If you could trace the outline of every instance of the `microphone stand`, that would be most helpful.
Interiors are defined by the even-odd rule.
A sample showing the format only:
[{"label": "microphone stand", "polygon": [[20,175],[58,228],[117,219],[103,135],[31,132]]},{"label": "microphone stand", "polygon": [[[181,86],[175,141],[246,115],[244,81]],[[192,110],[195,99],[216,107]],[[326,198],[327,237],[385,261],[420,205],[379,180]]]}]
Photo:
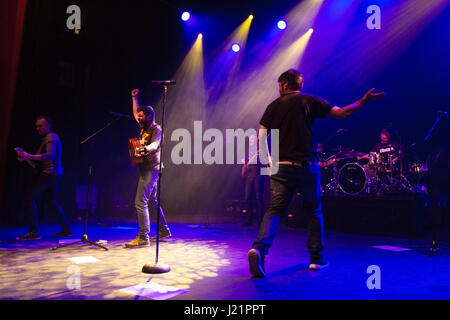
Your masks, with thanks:
[{"label": "microphone stand", "polygon": [[444,113],[438,112],[437,115],[437,117],[435,122],[432,127],[429,131],[427,135],[424,140],[425,142],[428,141],[432,133],[435,129],[437,125],[441,119],[443,117]]},{"label": "microphone stand", "polygon": [[88,239],[87,232],[87,228],[89,212],[89,196],[90,186],[92,174],[92,157],[93,151],[94,137],[113,124],[113,123],[123,117],[118,116],[117,115],[114,119],[109,122],[102,128],[98,130],[85,139],[80,143],[82,145],[90,141],[89,156],[89,162],[88,177],[86,201],[86,209],[85,220],[84,233],[81,240],[71,243],[66,244],[52,248],[52,250],[57,250],[57,249],[69,246],[80,243],[85,243],[96,246],[103,249],[107,251],[107,248],[97,243],[93,242]]},{"label": "microphone stand", "polygon": [[159,172],[158,176],[157,195],[157,201],[158,203],[156,217],[157,215],[157,221],[156,244],[156,255],[154,264],[145,264],[142,269],[142,273],[155,274],[166,273],[170,271],[170,266],[167,264],[158,264],[159,254],[159,243],[160,221],[161,203],[160,199],[161,189],[162,165],[163,154],[164,132],[165,106],[166,107],[168,84],[175,84],[175,82],[164,81],[158,82],[154,81],[153,84],[162,84],[164,89],[163,102],[162,114],[161,129],[160,154]]}]

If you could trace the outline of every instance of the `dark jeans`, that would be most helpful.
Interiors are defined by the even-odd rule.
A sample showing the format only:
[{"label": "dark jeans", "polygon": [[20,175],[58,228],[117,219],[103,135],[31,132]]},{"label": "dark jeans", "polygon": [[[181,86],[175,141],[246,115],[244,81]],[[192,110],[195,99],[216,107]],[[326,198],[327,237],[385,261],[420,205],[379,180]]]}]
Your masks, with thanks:
[{"label": "dark jeans", "polygon": [[252,223],[254,218],[254,210],[256,210],[257,215],[258,223],[261,224],[263,218],[264,212],[264,188],[265,176],[260,174],[260,168],[256,166],[253,169],[251,166],[245,180],[245,201],[247,206],[248,218],[248,223]]},{"label": "dark jeans", "polygon": [[271,177],[271,206],[265,214],[257,239],[253,244],[253,248],[257,248],[262,254],[266,255],[274,240],[278,228],[282,218],[296,190],[302,194],[304,210],[309,217],[307,246],[311,256],[311,263],[322,264],[325,262],[323,256],[323,221],[321,205],[320,180],[320,170],[317,164],[302,167],[281,164],[277,173]]},{"label": "dark jeans", "polygon": [[38,232],[38,214],[36,202],[41,197],[46,207],[57,214],[59,222],[64,230],[70,229],[68,221],[61,208],[57,202],[56,198],[58,183],[61,178],[61,175],[53,175],[42,173],[37,175],[32,187],[31,191],[26,200],[26,212],[29,225],[29,232]]}]

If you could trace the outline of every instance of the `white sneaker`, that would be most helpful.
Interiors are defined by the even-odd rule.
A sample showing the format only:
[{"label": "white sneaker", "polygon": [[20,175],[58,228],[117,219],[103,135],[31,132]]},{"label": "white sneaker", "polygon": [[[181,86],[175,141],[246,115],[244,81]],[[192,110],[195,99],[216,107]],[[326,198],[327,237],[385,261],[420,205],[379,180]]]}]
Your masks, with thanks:
[{"label": "white sneaker", "polygon": [[321,270],[329,266],[329,264],[327,263],[323,264],[310,264],[309,269],[310,270],[315,270],[313,271],[320,270]]}]

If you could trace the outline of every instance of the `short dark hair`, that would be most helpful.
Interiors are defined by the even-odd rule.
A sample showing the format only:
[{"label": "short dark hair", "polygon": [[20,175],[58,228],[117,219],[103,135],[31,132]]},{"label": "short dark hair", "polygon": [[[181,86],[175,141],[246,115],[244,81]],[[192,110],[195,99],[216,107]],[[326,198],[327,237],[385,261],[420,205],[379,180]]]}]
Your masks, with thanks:
[{"label": "short dark hair", "polygon": [[304,81],[303,80],[303,76],[301,73],[294,69],[290,69],[281,74],[278,80],[279,83],[287,83],[290,90],[301,90],[303,86]]},{"label": "short dark hair", "polygon": [[143,112],[147,117],[150,116],[151,116],[153,122],[155,119],[155,114],[154,109],[150,106],[139,106],[137,110],[138,114],[139,112]]},{"label": "short dark hair", "polygon": [[380,132],[380,136],[382,134],[386,135],[390,137],[391,136],[390,131],[386,129],[382,129]]},{"label": "short dark hair", "polygon": [[47,123],[50,129],[54,126],[53,125],[51,119],[47,116],[41,115],[37,117],[36,116],[36,121],[41,120],[39,119],[44,119]]}]

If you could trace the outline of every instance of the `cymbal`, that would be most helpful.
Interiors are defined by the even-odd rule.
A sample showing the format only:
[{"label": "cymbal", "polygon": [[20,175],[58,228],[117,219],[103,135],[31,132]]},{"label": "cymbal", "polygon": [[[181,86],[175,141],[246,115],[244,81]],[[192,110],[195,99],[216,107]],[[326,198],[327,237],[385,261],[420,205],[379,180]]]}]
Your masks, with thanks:
[{"label": "cymbal", "polygon": [[338,147],[340,148],[333,148],[329,151],[333,152],[340,153],[352,151],[350,149],[346,148]]},{"label": "cymbal", "polygon": [[338,158],[354,158],[367,156],[367,153],[357,151],[353,150],[346,152],[341,152],[336,154],[335,157]]}]

